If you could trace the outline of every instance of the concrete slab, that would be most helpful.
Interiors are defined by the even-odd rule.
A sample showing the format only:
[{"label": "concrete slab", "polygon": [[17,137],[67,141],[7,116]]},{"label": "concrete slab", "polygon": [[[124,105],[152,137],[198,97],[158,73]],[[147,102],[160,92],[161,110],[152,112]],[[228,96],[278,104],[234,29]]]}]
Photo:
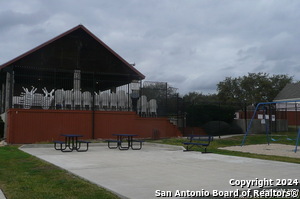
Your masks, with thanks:
[{"label": "concrete slab", "polygon": [[1,189],[0,190],[0,199],[6,199],[6,198]]},{"label": "concrete slab", "polygon": [[[92,144],[88,152],[78,152],[64,153],[54,150],[52,145],[26,145],[21,147],[22,150],[39,158],[58,166],[111,191],[116,193],[123,198],[127,198],[138,199],[142,198],[147,199],[155,198],[159,195],[162,196],[167,195],[178,198],[177,192],[182,190],[186,194],[190,191],[198,191],[198,194],[216,191],[234,191],[238,189],[242,189],[241,186],[232,186],[229,181],[234,178],[236,183],[242,180],[252,180],[254,184],[250,188],[252,189],[259,188],[258,181],[262,182],[264,180],[264,185],[276,185],[273,183],[267,183],[267,180],[288,179],[292,179],[299,178],[299,173],[300,165],[296,164],[237,157],[213,154],[211,153],[204,154],[197,152],[183,152],[183,147],[146,143],[141,150],[136,150],[121,151],[117,149],[108,149],[106,143]],[[189,195],[181,195],[183,199]]]}]

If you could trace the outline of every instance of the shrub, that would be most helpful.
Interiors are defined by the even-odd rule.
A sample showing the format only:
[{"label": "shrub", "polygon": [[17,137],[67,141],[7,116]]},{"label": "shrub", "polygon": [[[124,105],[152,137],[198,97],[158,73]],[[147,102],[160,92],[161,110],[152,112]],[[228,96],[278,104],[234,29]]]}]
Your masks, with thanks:
[{"label": "shrub", "polygon": [[230,106],[211,104],[203,104],[201,105],[191,105],[187,110],[187,126],[194,127],[199,127],[211,121],[223,121],[227,123],[231,123],[232,122],[234,118],[235,108]]},{"label": "shrub", "polygon": [[242,129],[236,125],[231,125],[223,121],[211,121],[203,125],[203,127],[208,135],[218,136],[225,135],[234,134],[238,134],[242,133]]}]

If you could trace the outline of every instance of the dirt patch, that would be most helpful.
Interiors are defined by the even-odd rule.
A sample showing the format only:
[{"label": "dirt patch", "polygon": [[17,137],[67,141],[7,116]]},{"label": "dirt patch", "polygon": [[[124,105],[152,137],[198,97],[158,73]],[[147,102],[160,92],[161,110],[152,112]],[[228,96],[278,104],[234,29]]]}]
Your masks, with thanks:
[{"label": "dirt patch", "polygon": [[298,150],[296,153],[294,152],[295,148],[295,145],[275,144],[269,144],[271,145],[263,144],[259,144],[257,145],[249,145],[239,146],[223,147],[219,148],[222,149],[232,151],[246,152],[251,153],[266,155],[278,156],[291,157],[296,158],[300,158],[300,147],[299,145]]}]

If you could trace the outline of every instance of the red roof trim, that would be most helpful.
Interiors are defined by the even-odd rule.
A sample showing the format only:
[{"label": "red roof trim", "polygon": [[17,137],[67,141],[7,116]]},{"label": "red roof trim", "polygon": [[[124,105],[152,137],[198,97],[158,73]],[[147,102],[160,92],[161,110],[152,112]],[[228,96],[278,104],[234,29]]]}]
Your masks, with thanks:
[{"label": "red roof trim", "polygon": [[9,61],[5,63],[0,66],[0,69],[4,68],[17,61],[30,54],[59,39],[78,29],[82,29],[86,32],[98,42],[102,45],[109,51],[119,59],[126,65],[135,72],[143,79],[146,77],[135,68],[125,60],[108,46],[91,32],[86,28],[82,25],[79,25],[63,33],[44,43],[32,49]]}]

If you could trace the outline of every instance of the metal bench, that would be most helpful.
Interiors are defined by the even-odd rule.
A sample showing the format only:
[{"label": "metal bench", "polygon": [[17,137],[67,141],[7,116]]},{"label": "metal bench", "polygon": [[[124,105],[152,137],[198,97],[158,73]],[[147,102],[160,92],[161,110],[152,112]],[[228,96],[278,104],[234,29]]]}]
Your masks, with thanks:
[{"label": "metal bench", "polygon": [[[66,148],[66,143],[62,141],[55,141],[57,140],[53,141],[55,150],[65,150]],[[60,146],[60,148],[57,147],[57,144],[61,145]],[[63,145],[64,143],[65,147],[63,148],[62,144]]]},{"label": "metal bench", "polygon": [[[63,152],[72,152],[74,149],[79,152],[84,152],[88,151],[89,143],[91,143],[90,141],[80,140],[77,141],[77,143],[75,143],[74,148],[70,147],[72,146],[71,143],[67,143],[63,141],[59,141],[55,140],[54,142],[53,140],[55,150],[59,150]],[[80,150],[82,142],[86,144],[86,148],[82,150]]]},{"label": "metal bench", "polygon": [[[132,140],[132,145],[131,146],[132,150],[140,150],[141,149],[144,142],[143,140]],[[133,143],[135,142],[139,143],[139,147],[134,147],[134,144]]]},{"label": "metal bench", "polygon": [[[114,140],[110,139],[109,140],[105,140],[108,144],[108,148],[110,149],[114,149],[118,148],[121,143],[122,142],[118,140]],[[111,146],[110,143],[116,143],[116,146]]]},{"label": "metal bench", "polygon": [[[84,152],[88,151],[89,145],[89,143],[92,143],[90,141],[80,140],[77,141],[78,145],[76,150],[79,152]],[[82,150],[80,150],[82,142],[83,143],[87,144],[86,145],[86,149]]]},{"label": "metal bench", "polygon": [[207,153],[207,148],[210,144],[211,141],[213,141],[213,136],[207,135],[190,135],[188,138],[189,142],[185,142],[182,144],[186,145],[186,150],[183,151],[191,151],[192,148],[196,146],[197,147],[204,148],[204,153]]},{"label": "metal bench", "polygon": [[[130,148],[130,146],[132,150],[139,150],[141,149],[144,142],[143,140],[132,140],[129,146],[122,146],[122,141],[118,140],[114,140],[110,139],[109,140],[105,140],[108,144],[108,148],[110,149],[114,149],[119,148],[121,150],[126,150]],[[139,145],[137,146],[134,145],[135,141],[137,143],[139,143]],[[116,143],[116,145],[115,146],[111,146],[111,143]],[[125,141],[126,143],[128,142],[126,141]]]}]

